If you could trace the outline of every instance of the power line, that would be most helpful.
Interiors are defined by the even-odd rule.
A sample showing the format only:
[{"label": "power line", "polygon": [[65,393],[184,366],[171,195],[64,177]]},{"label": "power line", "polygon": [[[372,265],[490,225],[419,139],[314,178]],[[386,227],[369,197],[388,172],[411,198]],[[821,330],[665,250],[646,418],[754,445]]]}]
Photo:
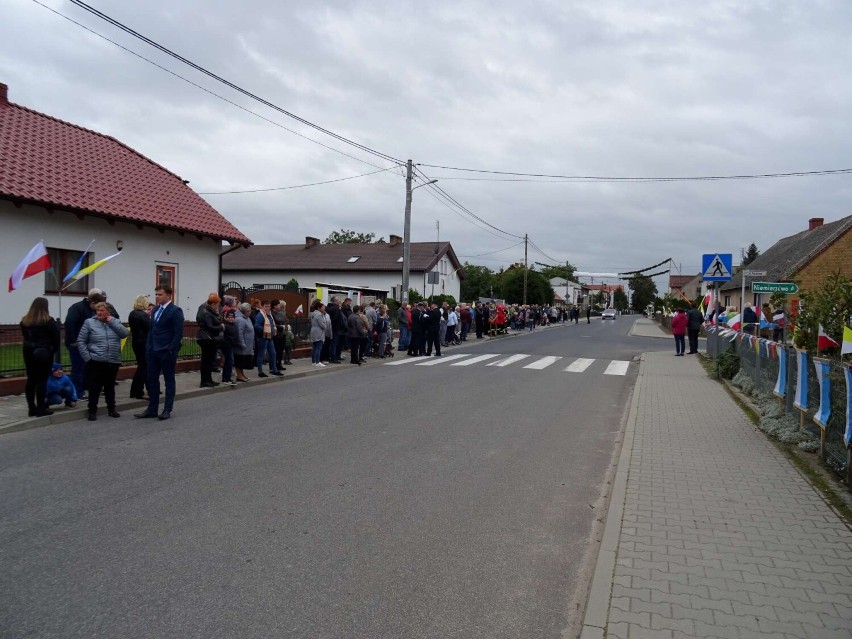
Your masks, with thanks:
[{"label": "power line", "polygon": [[315,139],[298,132],[245,107],[219,94],[212,91],[132,50],[54,9],[36,0],[32,0],[33,2],[94,35],[136,57],[200,90],[249,114],[301,138],[334,152],[372,167],[382,169],[378,165],[325,144]]},{"label": "power line", "polygon": [[333,183],[364,177],[395,169],[397,167],[389,167],[358,175],[318,182],[291,186],[259,189],[247,190],[225,191],[215,192],[198,192],[199,195],[213,195],[236,194],[254,193],[286,190]]},{"label": "power line", "polygon": [[[440,187],[433,184],[428,184],[427,188],[435,191],[466,214],[474,219],[496,231],[510,237],[517,239],[523,239],[522,236],[516,235],[505,231],[491,224],[474,213],[460,203]],[[415,170],[427,181],[433,180],[416,166]]]},{"label": "power line", "polygon": [[530,246],[540,254],[547,259],[553,262],[558,262],[560,261],[548,255],[539,247],[531,240],[529,240]]},{"label": "power line", "polygon": [[471,255],[457,255],[457,257],[467,257],[465,258],[474,257],[479,257],[489,255],[506,251],[521,245],[524,241],[521,241],[510,246],[506,248],[489,252],[479,254]]},{"label": "power line", "polygon": [[87,11],[138,39],[196,70],[246,96],[305,125],[347,144],[385,160],[399,164],[405,164],[401,160],[349,139],[331,131],[292,113],[257,95],[219,76],[169,49],[79,0],[71,0],[72,3]]},{"label": "power line", "polygon": [[[714,176],[658,177],[627,177],[605,176],[578,176],[502,171],[446,166],[421,163],[420,166],[465,172],[526,177],[527,178],[549,178],[567,181],[590,182],[672,182],[699,181],[713,181],[802,177],[807,177],[846,174],[852,173],[852,168],[811,171],[801,171],[795,172]],[[477,179],[485,181],[527,181],[525,180],[506,180],[483,178]],[[438,179],[461,179],[476,180],[477,178],[462,178],[444,177]]]}]

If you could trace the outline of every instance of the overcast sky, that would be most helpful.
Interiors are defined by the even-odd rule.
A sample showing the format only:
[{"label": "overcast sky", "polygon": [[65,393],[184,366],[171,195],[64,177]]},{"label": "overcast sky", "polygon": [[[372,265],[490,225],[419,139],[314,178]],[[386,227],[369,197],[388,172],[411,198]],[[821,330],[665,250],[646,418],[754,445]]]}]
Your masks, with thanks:
[{"label": "overcast sky", "polygon": [[[411,160],[459,203],[503,234],[443,203],[426,187],[414,191],[412,241],[433,241],[440,220],[440,240],[450,240],[461,259],[496,269],[524,258],[516,236],[530,235],[530,262],[569,261],[581,270],[610,272],[644,268],[671,256],[684,273],[698,273],[704,252],[739,252],[752,241],[763,251],[780,238],[806,229],[809,217],[836,220],[852,213],[852,174],[779,179],[633,183],[483,181],[502,177],[422,166],[431,165],[566,176],[673,177],[763,174],[852,168],[852,4],[848,1],[566,1],[340,2],[149,0],[138,2],[91,0],[90,5],[151,39],[283,109],[392,158]],[[0,75],[13,102],[115,137],[182,177],[199,193],[285,187],[355,176],[395,165],[312,129],[205,76],[67,1],[43,0],[45,5],[236,104],[224,101],[131,54],[29,0],[2,0]],[[307,235],[323,238],[336,229],[402,235],[406,185],[398,169],[327,185],[257,193],[203,196],[255,243],[301,243]],[[336,152],[290,132],[285,127],[341,152]]]}]

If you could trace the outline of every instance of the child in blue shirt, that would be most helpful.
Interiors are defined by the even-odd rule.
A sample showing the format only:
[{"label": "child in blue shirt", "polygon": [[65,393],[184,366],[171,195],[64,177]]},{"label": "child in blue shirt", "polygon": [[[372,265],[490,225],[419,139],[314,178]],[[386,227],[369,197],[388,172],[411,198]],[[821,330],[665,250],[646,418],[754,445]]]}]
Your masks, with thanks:
[{"label": "child in blue shirt", "polygon": [[64,402],[66,407],[72,408],[75,407],[78,399],[75,387],[70,378],[64,374],[62,367],[60,363],[54,363],[52,373],[48,378],[47,383],[47,402],[48,406],[62,403]]}]

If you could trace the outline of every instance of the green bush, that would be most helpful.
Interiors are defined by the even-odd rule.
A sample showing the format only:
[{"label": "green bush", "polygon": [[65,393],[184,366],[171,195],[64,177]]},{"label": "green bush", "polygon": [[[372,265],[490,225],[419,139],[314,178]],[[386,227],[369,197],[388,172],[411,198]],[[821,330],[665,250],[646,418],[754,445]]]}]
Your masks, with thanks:
[{"label": "green bush", "polygon": [[736,376],[740,369],[740,362],[739,357],[734,349],[729,349],[716,357],[716,361],[720,376],[730,380]]}]

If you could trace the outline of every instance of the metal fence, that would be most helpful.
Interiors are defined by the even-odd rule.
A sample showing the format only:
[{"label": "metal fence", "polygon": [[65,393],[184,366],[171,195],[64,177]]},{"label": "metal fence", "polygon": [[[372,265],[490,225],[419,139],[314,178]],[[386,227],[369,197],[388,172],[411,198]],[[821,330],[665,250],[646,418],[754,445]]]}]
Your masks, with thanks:
[{"label": "metal fence", "polygon": [[[740,370],[748,374],[759,394],[771,397],[779,381],[780,351],[786,352],[786,377],[779,382],[784,395],[783,402],[786,413],[800,420],[803,412],[794,405],[799,373],[795,348],[790,345],[777,344],[774,354],[765,341],[758,349],[754,344],[754,340],[732,338],[734,334],[722,336],[714,332],[707,334],[707,354],[715,358],[728,350],[738,355]],[[825,436],[825,461],[839,472],[845,472],[848,460],[844,436],[846,417],[847,388],[842,364],[833,359],[829,365],[831,415],[828,420]],[[813,362],[813,356],[809,353],[807,357],[807,410],[804,415],[803,425],[807,431],[819,438],[821,427],[812,419],[820,406],[820,388]]]}]

